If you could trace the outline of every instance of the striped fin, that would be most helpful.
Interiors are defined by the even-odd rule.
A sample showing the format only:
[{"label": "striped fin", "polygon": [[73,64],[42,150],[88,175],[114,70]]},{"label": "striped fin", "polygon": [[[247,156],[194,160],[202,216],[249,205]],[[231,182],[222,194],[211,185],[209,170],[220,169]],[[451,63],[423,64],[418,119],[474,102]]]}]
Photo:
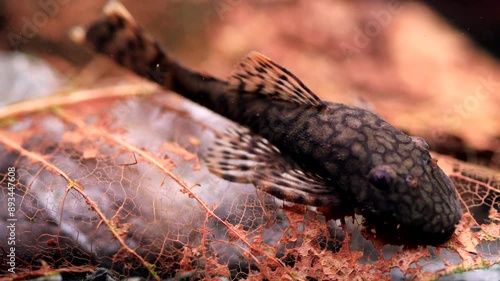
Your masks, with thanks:
[{"label": "striped fin", "polygon": [[294,75],[284,68],[258,52],[250,52],[237,66],[228,80],[228,90],[233,91],[247,93],[253,93],[262,95],[272,99],[276,99],[294,102],[303,105],[307,105],[317,107],[324,107],[325,105],[322,100],[313,93]]},{"label": "striped fin", "polygon": [[335,191],[335,189],[328,180],[303,170],[292,160],[284,157],[279,150],[265,139],[251,133],[247,128],[239,127],[228,130],[226,135],[216,140],[214,144],[203,157],[207,164],[208,169],[217,176],[229,181],[243,183],[253,183],[256,188],[283,200],[300,204],[316,206],[340,206],[341,202]]}]

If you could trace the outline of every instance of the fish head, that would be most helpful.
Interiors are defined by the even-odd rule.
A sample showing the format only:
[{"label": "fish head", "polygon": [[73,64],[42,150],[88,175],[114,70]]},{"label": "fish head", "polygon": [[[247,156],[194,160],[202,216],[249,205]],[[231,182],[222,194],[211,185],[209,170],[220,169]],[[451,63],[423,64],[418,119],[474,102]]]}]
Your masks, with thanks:
[{"label": "fish head", "polygon": [[391,226],[386,229],[397,230],[411,240],[428,241],[432,243],[440,243],[449,239],[454,232],[462,216],[461,208],[455,188],[450,179],[437,164],[436,160],[432,158],[429,152],[427,143],[421,138],[408,136],[400,132],[392,145],[385,144],[384,153],[374,153],[368,162],[371,163],[360,177],[363,182],[356,185],[361,189],[355,195],[359,204],[358,208],[369,221],[378,221],[378,225]]}]

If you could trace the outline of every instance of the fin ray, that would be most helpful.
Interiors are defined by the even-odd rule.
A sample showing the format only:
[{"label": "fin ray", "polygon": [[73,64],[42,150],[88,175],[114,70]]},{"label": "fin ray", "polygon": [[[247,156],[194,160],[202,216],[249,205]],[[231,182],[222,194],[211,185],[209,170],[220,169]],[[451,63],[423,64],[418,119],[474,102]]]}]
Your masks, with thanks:
[{"label": "fin ray", "polygon": [[298,104],[314,106],[315,107],[325,107],[324,102],[307,88],[295,75],[265,56],[257,52],[251,52],[239,63],[228,80],[228,90],[239,92],[254,93],[266,96],[270,98],[294,102]]}]

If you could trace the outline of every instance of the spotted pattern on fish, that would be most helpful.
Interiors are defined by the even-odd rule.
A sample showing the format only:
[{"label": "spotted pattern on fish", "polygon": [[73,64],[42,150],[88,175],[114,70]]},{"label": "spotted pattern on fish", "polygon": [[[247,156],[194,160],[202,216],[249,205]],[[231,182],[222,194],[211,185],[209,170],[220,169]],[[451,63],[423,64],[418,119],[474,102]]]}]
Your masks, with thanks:
[{"label": "spotted pattern on fish", "polygon": [[453,233],[462,214],[458,198],[453,184],[430,156],[426,142],[422,138],[408,136],[372,112],[352,106],[321,100],[290,72],[260,53],[252,52],[237,65],[234,71],[226,81],[190,70],[169,58],[156,41],[145,35],[124,7],[113,2],[112,6],[106,8],[104,18],[95,22],[88,28],[84,39],[88,45],[142,76],[152,80],[239,124],[231,129],[212,146],[204,157],[210,170],[218,176],[233,182],[252,183],[259,189],[284,200],[296,203],[319,206],[343,206],[361,212],[368,221],[387,223],[398,229],[406,229],[418,239],[431,238],[441,241],[448,239]]}]

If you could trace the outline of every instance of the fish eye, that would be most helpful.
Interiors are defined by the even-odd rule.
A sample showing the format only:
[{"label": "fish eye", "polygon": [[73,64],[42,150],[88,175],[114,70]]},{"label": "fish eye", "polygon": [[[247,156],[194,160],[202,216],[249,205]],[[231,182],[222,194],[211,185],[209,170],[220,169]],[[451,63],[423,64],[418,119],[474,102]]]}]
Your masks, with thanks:
[{"label": "fish eye", "polygon": [[374,168],[369,172],[368,177],[370,184],[377,188],[378,189],[384,191],[388,191],[393,185],[396,174],[394,170],[391,167],[383,165],[384,166],[378,166]]}]

